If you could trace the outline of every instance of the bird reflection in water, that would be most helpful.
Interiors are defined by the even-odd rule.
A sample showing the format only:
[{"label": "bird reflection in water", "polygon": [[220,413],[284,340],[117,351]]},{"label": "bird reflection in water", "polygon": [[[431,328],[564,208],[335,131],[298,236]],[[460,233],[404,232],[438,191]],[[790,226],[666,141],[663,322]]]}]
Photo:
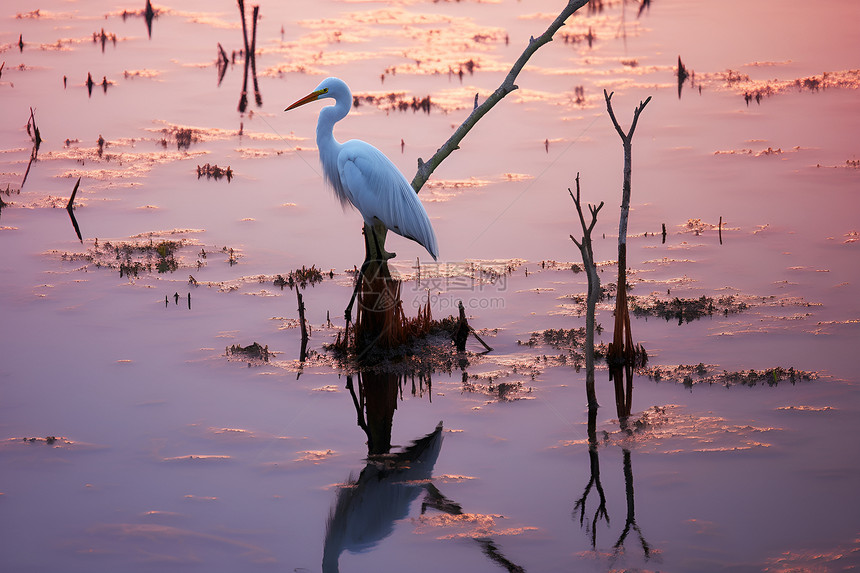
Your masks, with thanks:
[{"label": "bird reflection in water", "polygon": [[[402,451],[392,453],[391,436],[394,414],[403,393],[404,376],[398,373],[379,371],[366,371],[347,378],[346,386],[351,395],[357,416],[357,424],[367,436],[368,461],[357,477],[353,473],[339,489],[328,518],[323,553],[322,569],[324,573],[338,572],[340,555],[346,550],[354,554],[371,550],[394,531],[395,523],[409,516],[410,505],[422,494],[421,515],[434,511],[454,516],[465,515],[461,504],[446,497],[432,481],[433,470],[441,449],[443,426],[441,421],[432,432],[414,441]],[[473,537],[475,544],[490,560],[513,573],[522,573],[525,569],[506,558],[492,537]],[[429,377],[418,376],[417,387],[413,381],[412,395],[417,396],[429,393],[431,382]]]},{"label": "bird reflection in water", "polygon": [[347,386],[353,398],[358,417],[358,424],[367,435],[368,461],[356,479],[353,473],[344,485],[340,487],[327,522],[322,568],[325,573],[339,571],[339,556],[345,550],[355,553],[369,550],[393,532],[395,522],[407,517],[411,503],[426,490],[441,448],[443,427],[441,421],[432,432],[416,440],[401,452],[391,453],[391,429],[398,398],[401,378],[398,374],[366,372],[357,376],[359,389],[356,395],[352,376],[347,377]]}]

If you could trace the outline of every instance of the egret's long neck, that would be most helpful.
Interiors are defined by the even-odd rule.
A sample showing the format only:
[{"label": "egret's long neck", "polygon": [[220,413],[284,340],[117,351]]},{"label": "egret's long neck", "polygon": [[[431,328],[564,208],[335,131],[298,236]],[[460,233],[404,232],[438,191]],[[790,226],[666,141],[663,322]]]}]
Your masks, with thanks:
[{"label": "egret's long neck", "polygon": [[334,137],[333,132],[334,124],[344,118],[349,113],[349,107],[342,105],[342,102],[337,101],[335,105],[324,107],[320,112],[317,125],[316,137],[319,150],[334,148],[340,145]]},{"label": "egret's long neck", "polygon": [[342,205],[346,205],[352,202],[352,198],[341,181],[337,162],[341,144],[334,138],[333,131],[334,124],[343,118],[348,114],[352,98],[351,97],[335,99],[336,105],[324,107],[320,112],[317,125],[317,142],[320,160],[323,170],[325,180],[335,193]]}]

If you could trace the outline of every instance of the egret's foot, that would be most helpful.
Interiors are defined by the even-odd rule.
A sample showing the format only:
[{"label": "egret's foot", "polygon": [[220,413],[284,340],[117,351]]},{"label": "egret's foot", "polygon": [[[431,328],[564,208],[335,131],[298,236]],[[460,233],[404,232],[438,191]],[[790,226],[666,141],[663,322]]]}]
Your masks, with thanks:
[{"label": "egret's foot", "polygon": [[[388,230],[382,222],[376,221],[372,226],[365,224],[364,230],[365,234],[367,260],[376,260],[384,262],[395,257],[396,253],[389,252],[384,249],[384,245]],[[368,228],[369,230],[370,240],[368,240]]]}]

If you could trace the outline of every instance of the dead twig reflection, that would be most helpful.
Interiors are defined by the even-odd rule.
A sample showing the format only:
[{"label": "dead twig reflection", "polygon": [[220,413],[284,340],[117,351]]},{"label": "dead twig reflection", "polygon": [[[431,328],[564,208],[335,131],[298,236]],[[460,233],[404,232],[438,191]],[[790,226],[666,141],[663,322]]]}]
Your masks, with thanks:
[{"label": "dead twig reflection", "polygon": [[676,72],[677,80],[678,98],[681,99],[683,85],[690,76],[690,74],[679,56],[678,59],[678,64]]},{"label": "dead twig reflection", "polygon": [[31,138],[33,142],[33,147],[31,151],[30,159],[21,184],[21,188],[23,188],[28,176],[33,163],[38,160],[38,153],[42,140],[41,134],[36,122],[33,108],[31,106],[30,111],[30,116],[26,128],[28,134]]},{"label": "dead twig reflection", "polygon": [[153,8],[150,0],[147,0],[144,9],[135,11],[123,10],[121,14],[121,17],[124,22],[129,17],[143,17],[146,24],[148,36],[151,40],[152,30],[152,24],[154,19],[159,15],[160,11]]},{"label": "dead twig reflection", "polygon": [[629,449],[623,448],[623,469],[624,473],[627,505],[627,513],[625,526],[620,535],[613,548],[616,555],[623,551],[625,542],[631,530],[636,532],[640,544],[646,560],[650,558],[651,554],[651,546],[646,540],[641,530],[636,521],[635,510],[635,502],[633,478],[631,457],[631,453]]},{"label": "dead twig reflection", "polygon": [[296,288],[298,306],[298,310],[301,334],[300,362],[304,363],[307,356],[307,345],[309,337],[309,333],[306,319],[305,318],[305,307],[300,289]]},{"label": "dead twig reflection", "polygon": [[[610,519],[606,507],[606,498],[600,478],[600,467],[596,429],[597,407],[591,405],[588,409],[588,445],[590,464],[590,478],[581,496],[575,503],[572,517],[576,520],[577,509],[579,513],[579,520],[580,526],[585,526],[586,532],[590,532],[592,549],[596,549],[596,530],[597,522],[602,518],[609,527]],[[585,512],[587,499],[593,488],[598,492],[599,502],[590,522],[585,524]]]},{"label": "dead twig reflection", "polygon": [[501,553],[494,540],[487,538],[473,538],[481,547],[484,554],[491,560],[504,568],[510,573],[525,573],[525,569],[522,567],[512,562]]},{"label": "dead twig reflection", "polygon": [[444,496],[434,484],[427,483],[425,495],[421,508],[421,514],[424,515],[429,507],[444,513],[451,515],[463,515],[462,506],[458,503],[451,500]]},{"label": "dead twig reflection", "polygon": [[247,108],[248,99],[247,90],[249,70],[252,72],[255,94],[255,100],[258,107],[262,105],[262,99],[256,74],[255,53],[257,22],[259,15],[259,6],[252,6],[252,32],[250,42],[249,39],[245,14],[245,9],[244,0],[237,0],[241,16],[242,24],[244,47],[244,72],[243,85],[238,108],[240,112],[244,113]]},{"label": "dead twig reflection", "polygon": [[72,223],[77,236],[82,244],[82,235],[77,221],[73,211],[73,204],[81,181],[81,177],[79,177],[74,187],[71,195],[66,207],[68,213]]},{"label": "dead twig reflection", "polygon": [[152,27],[152,23],[155,16],[155,12],[151,4],[150,0],[147,0],[144,12],[144,16],[147,28],[148,36],[151,39]]},{"label": "dead twig reflection", "polygon": [[229,63],[229,60],[225,51],[219,42],[217,45],[219,51],[216,62],[216,68],[218,72],[218,86],[220,86],[226,73],[227,67]]}]

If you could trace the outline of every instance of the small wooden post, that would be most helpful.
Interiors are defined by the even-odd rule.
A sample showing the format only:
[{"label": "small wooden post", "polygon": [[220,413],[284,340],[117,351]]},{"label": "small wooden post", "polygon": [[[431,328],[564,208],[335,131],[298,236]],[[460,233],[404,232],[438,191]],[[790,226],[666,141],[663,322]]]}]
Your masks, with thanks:
[{"label": "small wooden post", "polygon": [[300,290],[297,284],[296,289],[298,304],[298,309],[301,332],[300,362],[304,362],[306,358],[306,350],[308,339],[308,334],[305,317],[305,308]]}]

